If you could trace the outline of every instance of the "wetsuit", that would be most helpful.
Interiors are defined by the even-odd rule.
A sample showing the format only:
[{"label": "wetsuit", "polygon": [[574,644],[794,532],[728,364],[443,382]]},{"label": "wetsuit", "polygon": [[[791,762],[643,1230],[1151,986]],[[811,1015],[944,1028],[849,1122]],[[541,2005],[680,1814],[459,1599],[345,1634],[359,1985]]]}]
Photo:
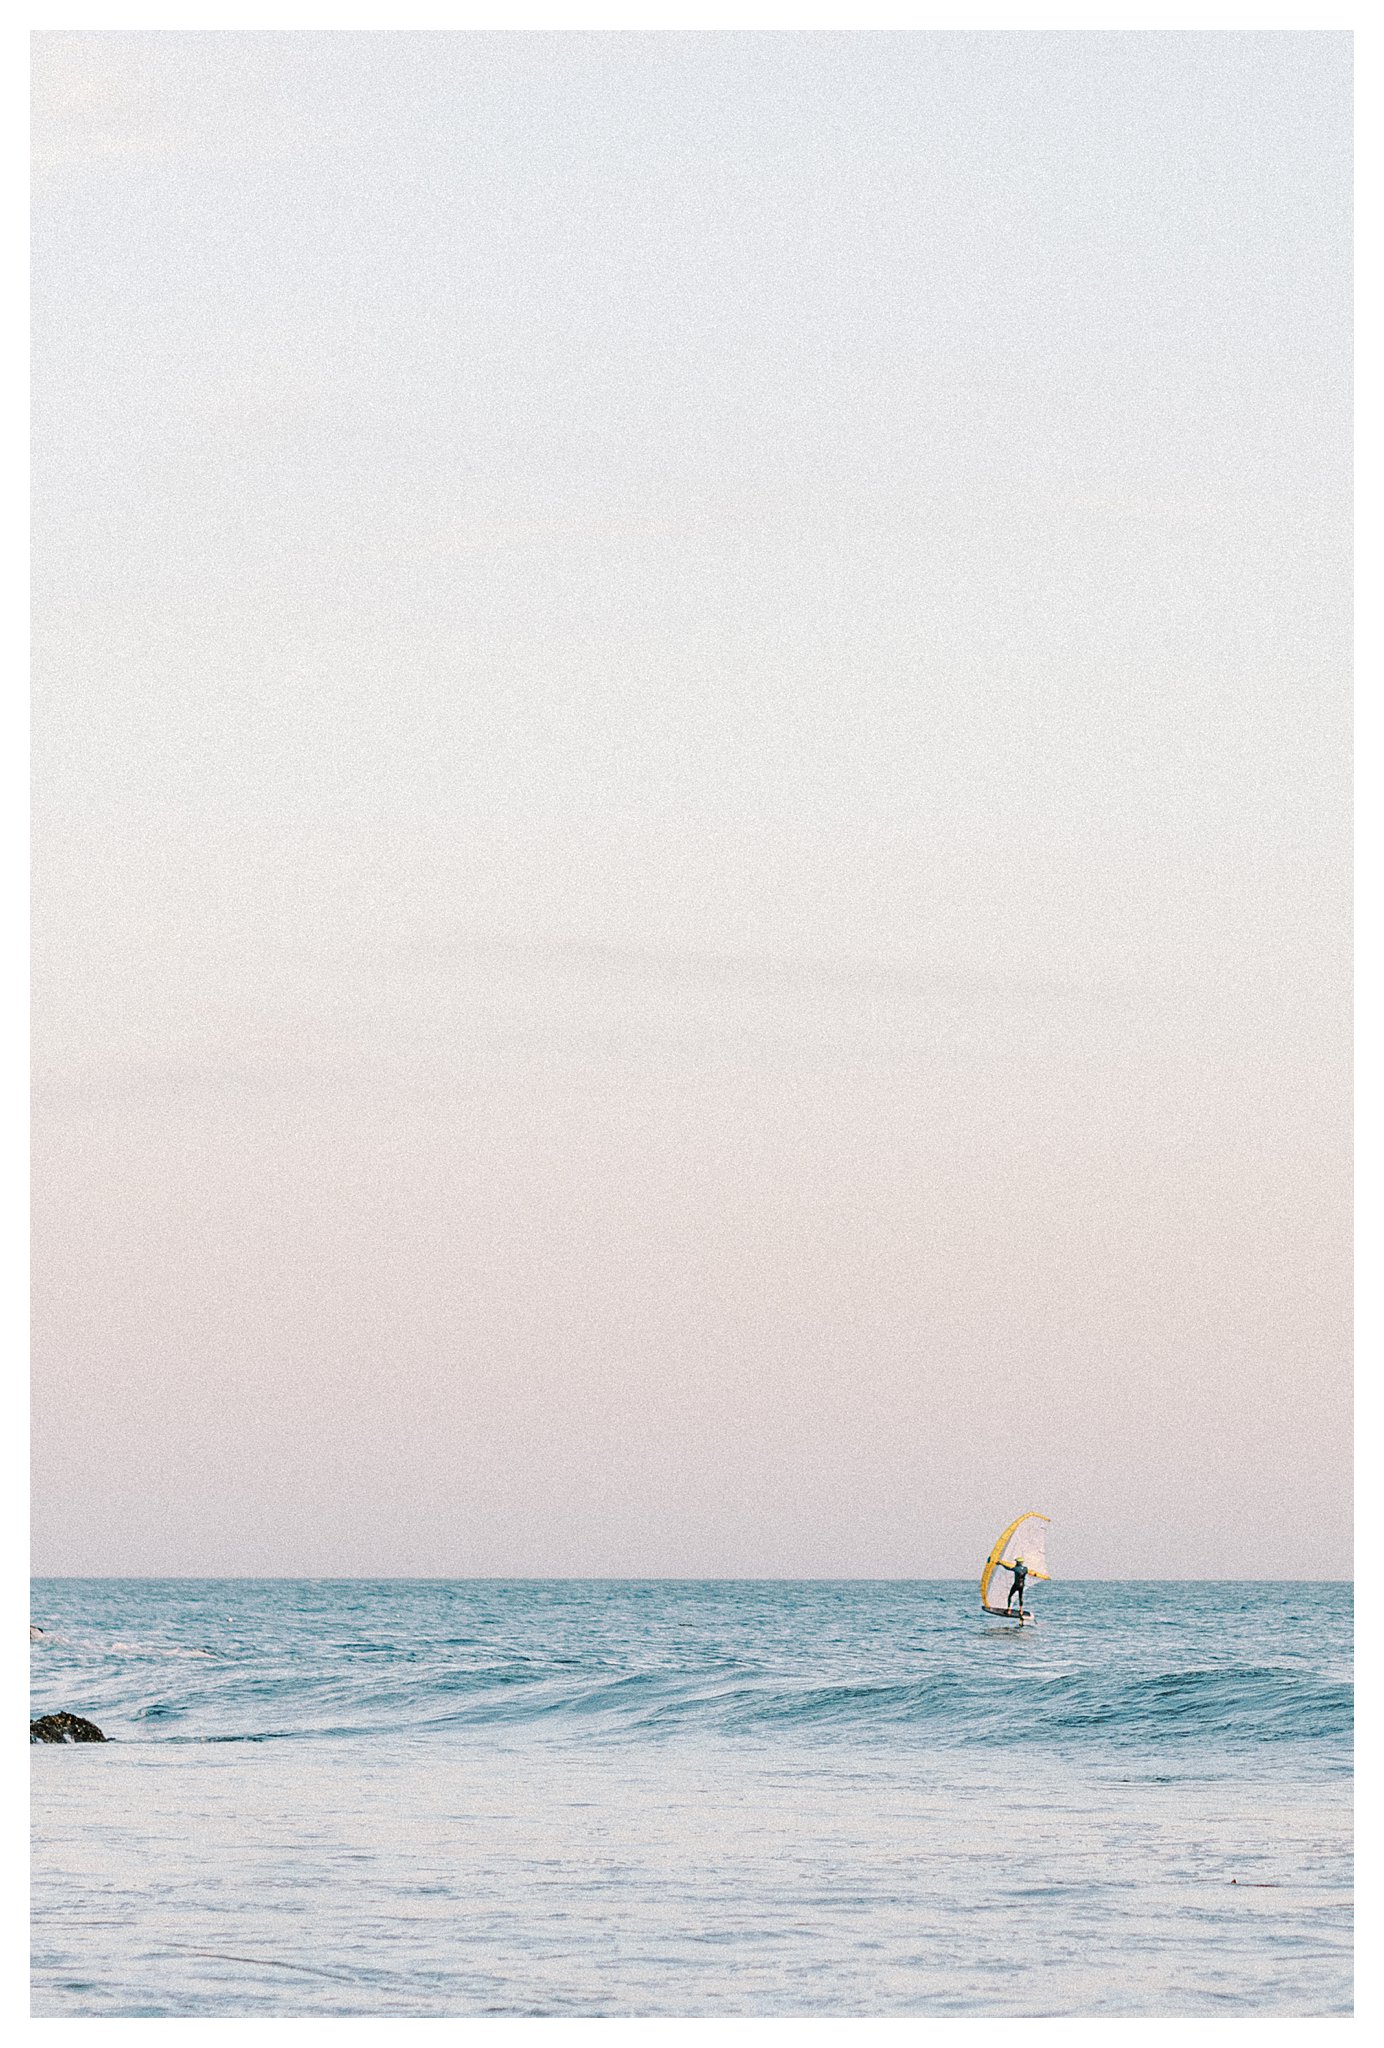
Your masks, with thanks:
[{"label": "wetsuit", "polygon": [[1019,1611],[1023,1612],[1024,1594],[1028,1570],[1025,1564],[1020,1561],[1009,1567],[1014,1574],[1006,1604],[1006,1611],[1010,1611],[1016,1594],[1018,1595]]}]

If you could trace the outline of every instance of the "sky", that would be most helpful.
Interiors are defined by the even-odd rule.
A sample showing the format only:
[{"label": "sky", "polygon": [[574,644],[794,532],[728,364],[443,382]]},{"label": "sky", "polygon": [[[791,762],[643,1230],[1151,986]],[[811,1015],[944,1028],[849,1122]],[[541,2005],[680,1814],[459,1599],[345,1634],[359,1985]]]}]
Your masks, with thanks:
[{"label": "sky", "polygon": [[1052,1514],[1051,1568],[1062,1577],[1325,1577],[1350,1574],[1350,38],[1317,33],[505,34],[42,34],[35,40],[34,1565],[43,1574],[966,1576],[1021,1509]]}]

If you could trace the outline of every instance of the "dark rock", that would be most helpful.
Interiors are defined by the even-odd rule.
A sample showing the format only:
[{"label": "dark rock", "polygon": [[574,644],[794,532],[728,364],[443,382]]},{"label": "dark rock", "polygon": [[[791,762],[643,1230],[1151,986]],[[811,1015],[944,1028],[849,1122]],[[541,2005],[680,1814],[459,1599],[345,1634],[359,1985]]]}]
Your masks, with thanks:
[{"label": "dark rock", "polygon": [[103,1742],[107,1739],[95,1724],[67,1712],[43,1716],[30,1722],[30,1743]]}]

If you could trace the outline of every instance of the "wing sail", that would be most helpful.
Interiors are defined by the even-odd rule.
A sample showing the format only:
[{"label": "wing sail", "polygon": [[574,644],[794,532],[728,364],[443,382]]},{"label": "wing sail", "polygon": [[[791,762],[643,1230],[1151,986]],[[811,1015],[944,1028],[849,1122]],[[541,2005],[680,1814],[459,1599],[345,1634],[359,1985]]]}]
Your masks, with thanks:
[{"label": "wing sail", "polygon": [[997,1540],[990,1553],[981,1576],[980,1588],[982,1608],[987,1611],[1004,1611],[990,1607],[989,1590],[995,1572],[1021,1556],[1027,1565],[1030,1580],[1048,1579],[1045,1545],[1050,1518],[1036,1511],[1026,1511],[1007,1526]]}]

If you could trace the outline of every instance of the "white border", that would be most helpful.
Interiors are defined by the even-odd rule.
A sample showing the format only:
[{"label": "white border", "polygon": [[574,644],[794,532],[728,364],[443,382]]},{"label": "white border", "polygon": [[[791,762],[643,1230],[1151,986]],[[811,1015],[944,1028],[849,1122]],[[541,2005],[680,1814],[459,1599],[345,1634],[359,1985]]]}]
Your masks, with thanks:
[{"label": "white border", "polygon": [[512,0],[512,4],[442,4],[442,0],[417,0],[394,7],[302,0],[279,7],[172,4],[123,5],[30,6],[26,27],[35,32],[138,32],[168,30],[277,31],[399,31],[748,32],[991,31],[1060,32],[1195,31],[1363,31],[1369,12],[1360,6],[1334,4],[1317,9],[1304,5],[1157,5],[1077,4],[1044,9],[1012,0],[993,0],[991,5],[901,4],[901,0],[863,0],[857,7],[807,0],[791,6],[782,0],[704,1],[608,0]]}]

